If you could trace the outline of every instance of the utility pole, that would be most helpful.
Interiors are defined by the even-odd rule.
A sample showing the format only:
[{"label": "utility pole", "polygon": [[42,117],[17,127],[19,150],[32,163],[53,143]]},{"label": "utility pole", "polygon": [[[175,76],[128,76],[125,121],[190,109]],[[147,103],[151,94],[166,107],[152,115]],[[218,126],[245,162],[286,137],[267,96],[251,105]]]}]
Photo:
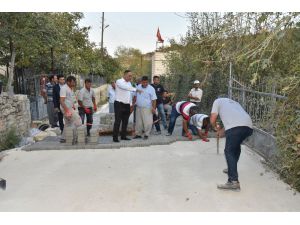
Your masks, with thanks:
[{"label": "utility pole", "polygon": [[104,25],[104,12],[102,12],[102,25],[101,29],[102,27],[101,31],[102,29],[101,36],[101,54],[103,57],[103,42],[104,28],[105,30]]}]

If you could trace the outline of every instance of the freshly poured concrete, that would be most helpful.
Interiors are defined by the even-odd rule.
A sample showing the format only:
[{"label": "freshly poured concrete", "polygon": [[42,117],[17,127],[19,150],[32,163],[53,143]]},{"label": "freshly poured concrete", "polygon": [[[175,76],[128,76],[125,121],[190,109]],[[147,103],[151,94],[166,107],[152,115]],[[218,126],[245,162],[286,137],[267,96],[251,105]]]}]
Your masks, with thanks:
[{"label": "freshly poured concrete", "polygon": [[6,156],[0,163],[0,176],[8,181],[6,191],[0,190],[0,211],[300,211],[300,195],[292,190],[273,173],[269,171],[262,164],[259,157],[244,147],[239,164],[239,171],[241,186],[241,192],[223,191],[216,189],[216,184],[226,182],[226,175],[222,173],[222,169],[226,167],[223,153],[224,139],[221,140],[220,146],[221,154],[216,155],[216,140],[212,139],[208,144],[199,140],[192,142],[177,142],[170,145],[130,148],[81,150],[71,151],[59,150],[26,152],[22,151],[8,151]]}]

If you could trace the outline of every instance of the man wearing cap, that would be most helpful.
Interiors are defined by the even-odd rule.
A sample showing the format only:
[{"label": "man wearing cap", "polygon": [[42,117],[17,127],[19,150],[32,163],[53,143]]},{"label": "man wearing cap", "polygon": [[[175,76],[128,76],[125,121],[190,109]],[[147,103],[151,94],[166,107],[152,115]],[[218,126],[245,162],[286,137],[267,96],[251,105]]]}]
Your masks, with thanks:
[{"label": "man wearing cap", "polygon": [[189,99],[190,97],[190,102],[194,103],[196,106],[200,107],[200,104],[203,93],[202,89],[200,89],[200,84],[199,80],[195,80],[194,83],[194,88],[191,89],[188,95]]}]

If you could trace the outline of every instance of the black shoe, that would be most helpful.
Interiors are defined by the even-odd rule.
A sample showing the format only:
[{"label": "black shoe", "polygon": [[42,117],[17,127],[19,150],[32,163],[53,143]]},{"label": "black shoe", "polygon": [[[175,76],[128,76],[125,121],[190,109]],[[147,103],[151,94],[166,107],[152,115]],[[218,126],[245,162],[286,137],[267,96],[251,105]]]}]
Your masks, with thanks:
[{"label": "black shoe", "polygon": [[148,138],[148,136],[144,136],[144,138],[142,139],[147,140]]},{"label": "black shoe", "polygon": [[113,139],[113,142],[121,142],[117,139]]},{"label": "black shoe", "polygon": [[134,137],[133,138],[133,139],[137,139],[142,138],[141,136],[137,135]]},{"label": "black shoe", "polygon": [[60,139],[60,143],[66,143],[66,139]]},{"label": "black shoe", "polygon": [[121,137],[121,140],[125,140],[128,141],[132,139],[125,137]]}]

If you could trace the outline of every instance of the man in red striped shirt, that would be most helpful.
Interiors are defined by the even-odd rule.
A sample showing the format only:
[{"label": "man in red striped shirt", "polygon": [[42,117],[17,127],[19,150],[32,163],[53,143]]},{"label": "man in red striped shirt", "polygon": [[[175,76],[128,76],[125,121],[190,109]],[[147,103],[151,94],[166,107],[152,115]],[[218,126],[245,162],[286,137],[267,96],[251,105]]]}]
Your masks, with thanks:
[{"label": "man in red striped shirt", "polygon": [[190,141],[191,139],[192,141],[192,136],[190,132],[188,130],[188,122],[190,118],[190,108],[197,105],[193,103],[185,101],[179,101],[181,102],[177,102],[173,107],[171,112],[170,119],[167,136],[171,136],[174,130],[175,125],[177,117],[182,116],[183,118],[183,129]]}]

